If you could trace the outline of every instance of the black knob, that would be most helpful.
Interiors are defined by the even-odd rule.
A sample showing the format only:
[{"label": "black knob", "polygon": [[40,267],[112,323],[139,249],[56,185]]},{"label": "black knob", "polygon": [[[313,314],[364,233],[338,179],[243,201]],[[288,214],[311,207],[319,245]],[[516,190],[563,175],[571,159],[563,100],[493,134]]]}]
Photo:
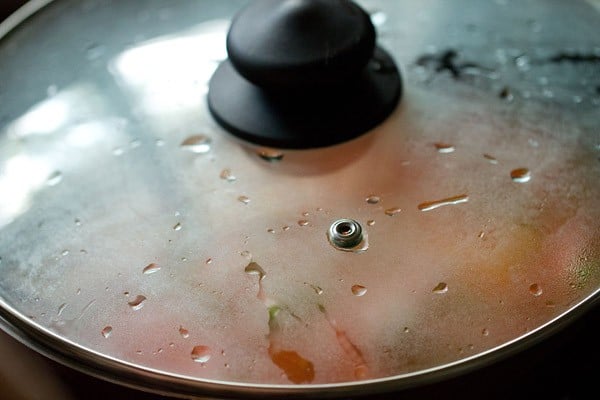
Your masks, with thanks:
[{"label": "black knob", "polygon": [[399,72],[392,58],[376,44],[375,30],[368,14],[351,0],[254,0],[233,18],[227,37],[228,59],[220,64],[209,83],[208,103],[211,113],[220,124],[236,136],[260,145],[284,148],[310,148],[328,146],[346,141],[365,133],[379,124],[394,110],[400,97],[402,86]]},{"label": "black knob", "polygon": [[341,84],[359,74],[365,67],[373,55],[375,47],[375,30],[368,14],[351,1],[313,0],[265,0],[256,1],[237,15],[233,21],[227,39],[227,49],[230,61],[238,72],[245,78],[264,89],[295,90],[324,85]]}]

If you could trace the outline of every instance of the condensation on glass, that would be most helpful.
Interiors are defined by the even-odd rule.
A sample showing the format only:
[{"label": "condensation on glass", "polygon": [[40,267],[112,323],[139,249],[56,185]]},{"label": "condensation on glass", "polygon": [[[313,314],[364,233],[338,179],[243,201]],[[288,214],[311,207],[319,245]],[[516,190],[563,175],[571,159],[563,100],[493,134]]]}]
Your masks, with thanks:
[{"label": "condensation on glass", "polygon": [[[534,336],[539,330],[579,311],[600,289],[600,138],[598,130],[600,99],[596,70],[600,49],[589,32],[599,32],[600,15],[590,2],[528,2],[516,8],[501,2],[412,2],[360,1],[373,16],[382,46],[392,53],[403,70],[405,92],[400,107],[382,126],[351,142],[316,150],[263,149],[233,138],[210,118],[205,101],[208,80],[225,53],[225,37],[229,20],[245,1],[149,1],[144,3],[56,0],[0,40],[0,267],[0,300],[4,314],[14,316],[6,328],[38,333],[58,356],[75,348],[93,363],[144,372],[154,388],[167,381],[198,389],[224,388],[244,394],[243,383],[267,390],[335,390],[350,383],[391,379],[399,387],[432,368],[447,369],[501,352],[507,344]],[[330,245],[327,234],[333,220],[354,219],[368,232],[369,251],[343,252]]]}]

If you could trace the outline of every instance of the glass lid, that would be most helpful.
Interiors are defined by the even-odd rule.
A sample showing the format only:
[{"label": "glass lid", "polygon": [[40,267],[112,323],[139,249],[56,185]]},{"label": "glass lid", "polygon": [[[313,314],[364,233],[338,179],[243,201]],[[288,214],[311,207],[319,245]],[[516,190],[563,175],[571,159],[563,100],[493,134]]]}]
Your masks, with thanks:
[{"label": "glass lid", "polygon": [[114,382],[176,396],[255,397],[316,394],[331,397],[383,392],[434,381],[488,364],[541,339],[592,306],[600,290],[600,4],[596,1],[402,1],[358,0],[377,31],[377,46],[388,52],[402,74],[403,96],[389,117],[368,132],[342,143],[309,149],[265,147],[233,136],[214,119],[207,102],[209,82],[219,64],[227,58],[226,39],[232,18],[248,1],[166,1],[57,0],[31,3],[0,28],[0,315],[3,329],[36,350],[73,367]]}]

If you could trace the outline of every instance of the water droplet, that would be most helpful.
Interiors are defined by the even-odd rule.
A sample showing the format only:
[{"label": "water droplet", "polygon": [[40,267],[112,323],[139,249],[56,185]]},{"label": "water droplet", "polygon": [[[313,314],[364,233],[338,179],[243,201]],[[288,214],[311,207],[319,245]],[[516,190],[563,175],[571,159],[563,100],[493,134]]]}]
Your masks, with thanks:
[{"label": "water droplet", "polygon": [[135,139],[130,142],[130,148],[133,149],[137,148],[141,146],[141,140],[137,139]]},{"label": "water droplet", "polygon": [[212,263],[213,261],[213,259],[212,258],[208,258],[206,261],[207,266],[208,265]]},{"label": "water droplet", "polygon": [[576,96],[578,95],[574,96],[573,97],[572,99],[575,104],[580,104],[583,100],[584,99],[580,96]]},{"label": "water droplet", "polygon": [[511,171],[510,175],[512,180],[515,182],[520,183],[525,183],[531,180],[531,174],[528,168],[519,168]]},{"label": "water droplet", "polygon": [[434,292],[432,293],[442,294],[447,292],[448,291],[448,287],[446,283],[442,282],[441,282],[437,285],[436,285],[432,291]]},{"label": "water droplet", "polygon": [[277,162],[282,160],[284,156],[284,155],[281,151],[274,149],[263,148],[258,151],[258,156],[264,160],[270,162]]},{"label": "water droplet", "polygon": [[67,249],[63,250],[61,253],[61,256],[67,256],[69,254],[69,250],[65,250]]},{"label": "water droplet", "polygon": [[367,288],[361,285],[357,284],[356,284],[351,287],[352,294],[358,297],[365,295],[367,291]]},{"label": "water droplet", "polygon": [[304,220],[299,220],[298,223],[299,226],[308,226],[310,221],[302,219]]},{"label": "water droplet", "polygon": [[58,92],[59,91],[57,85],[49,85],[46,91],[47,95],[47,97],[54,97]]},{"label": "water droplet", "polygon": [[246,205],[250,203],[250,198],[246,196],[243,195],[238,197],[238,201]]},{"label": "water droplet", "polygon": [[393,207],[385,210],[385,214],[389,216],[393,216],[401,212],[403,210],[399,207]]},{"label": "water droplet", "polygon": [[317,295],[319,295],[323,294],[324,291],[323,290],[321,287],[305,282],[304,284],[309,286],[314,290]]},{"label": "water droplet", "polygon": [[523,71],[527,71],[531,68],[530,64],[530,60],[529,57],[525,55],[518,56],[520,57],[515,58],[515,64],[519,70]]},{"label": "water droplet", "polygon": [[178,332],[179,330],[179,334],[184,338],[189,338],[190,335],[188,330],[186,329],[182,326],[180,326]]},{"label": "water droplet", "polygon": [[57,311],[57,315],[60,316],[63,312],[67,305],[68,304],[64,303],[60,305]]},{"label": "water droplet", "polygon": [[467,194],[456,196],[444,199],[422,203],[418,205],[418,209],[422,211],[428,211],[433,210],[440,207],[450,205],[454,205],[468,202],[469,198]]},{"label": "water droplet", "polygon": [[538,33],[542,31],[542,27],[540,23],[536,21],[532,20],[527,22],[530,28],[533,33]]},{"label": "water droplet", "polygon": [[96,43],[92,43],[87,47],[85,51],[87,60],[92,61],[99,59],[103,55],[105,51],[105,47],[101,45]]},{"label": "water droplet", "polygon": [[283,226],[282,229],[284,231],[288,231],[290,228],[290,226]]},{"label": "water droplet", "polygon": [[380,197],[379,197],[375,195],[371,195],[366,198],[366,202],[369,204],[378,204],[380,201]]},{"label": "water droplet", "polygon": [[310,213],[306,211],[301,214],[305,217],[307,217],[311,214]]},{"label": "water droplet", "polygon": [[374,226],[376,222],[374,221],[376,220],[368,220],[367,223],[368,226]]},{"label": "water droplet", "polygon": [[206,135],[199,134],[197,135],[193,135],[185,139],[181,144],[182,148],[193,153],[201,154],[208,153],[211,149],[212,139]]},{"label": "water droplet", "polygon": [[232,182],[236,181],[237,178],[233,175],[230,169],[223,169],[220,174],[220,178],[228,182]]},{"label": "water droplet", "polygon": [[535,297],[540,296],[543,292],[541,286],[535,283],[531,285],[530,284],[529,290]]},{"label": "water droplet", "polygon": [[211,357],[210,350],[209,346],[199,345],[193,348],[191,353],[191,357],[194,362],[201,363],[203,364],[209,361]]},{"label": "water droplet", "polygon": [[453,145],[446,143],[435,143],[434,145],[438,153],[451,153],[455,151],[455,147]]},{"label": "water droplet", "polygon": [[160,270],[161,268],[160,266],[155,263],[152,263],[143,268],[143,274],[150,275],[148,274],[152,274]]},{"label": "water droplet", "polygon": [[59,184],[62,181],[63,177],[62,173],[59,171],[55,171],[48,177],[46,182],[48,186],[55,186]]},{"label": "water droplet", "polygon": [[258,275],[259,279],[259,281],[261,281],[266,277],[266,273],[263,269],[258,263],[254,262],[250,262],[245,268],[244,272],[250,275]]},{"label": "water droplet", "polygon": [[483,328],[482,331],[482,335],[485,336],[489,336],[489,330],[487,328]]},{"label": "water droplet", "polygon": [[485,233],[486,232],[482,231],[478,234],[478,238],[484,238],[485,234]]},{"label": "water droplet", "polygon": [[137,295],[135,299],[127,303],[134,311],[140,310],[144,305],[145,300],[146,302],[146,297],[142,295]]},{"label": "water droplet", "polygon": [[512,93],[508,87],[505,87],[500,91],[499,96],[500,98],[509,102],[513,100],[514,98],[513,94]]},{"label": "water droplet", "polygon": [[252,255],[250,251],[246,250],[245,250],[241,252],[240,255],[248,260],[250,260],[252,259]]},{"label": "water droplet", "polygon": [[181,223],[177,222],[179,223],[177,223],[173,226],[173,230],[178,231],[182,229],[182,227]]},{"label": "water droplet", "polygon": [[408,327],[404,327],[403,332],[405,333],[409,333],[410,331]]},{"label": "water droplet", "polygon": [[111,334],[113,330],[114,329],[110,326],[105,326],[101,331],[101,333],[104,338],[108,338]]},{"label": "water droplet", "polygon": [[490,164],[494,164],[494,165],[498,164],[498,160],[493,156],[488,154],[484,154],[483,156]]},{"label": "water droplet", "polygon": [[155,140],[155,144],[157,147],[161,147],[165,145],[165,141],[164,140],[159,138]]},{"label": "water droplet", "polygon": [[112,154],[115,156],[121,156],[124,152],[123,148],[117,147],[113,149]]}]

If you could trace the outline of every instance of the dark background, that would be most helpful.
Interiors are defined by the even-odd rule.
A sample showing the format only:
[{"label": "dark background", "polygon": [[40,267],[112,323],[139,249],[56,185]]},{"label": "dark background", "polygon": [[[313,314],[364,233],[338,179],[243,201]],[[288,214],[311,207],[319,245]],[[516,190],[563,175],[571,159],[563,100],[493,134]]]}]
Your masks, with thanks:
[{"label": "dark background", "polygon": [[[598,380],[600,380],[600,306],[596,306],[558,332],[546,339],[518,353],[492,365],[461,376],[434,384],[383,396],[370,396],[369,399],[513,399],[575,400],[598,398]],[[161,396],[144,393],[90,377],[48,360],[48,365],[72,393],[75,399],[101,399],[156,400],[169,398]],[[20,0],[0,0],[0,22],[26,1]],[[36,399],[47,399],[42,392]]]},{"label": "dark background", "polygon": [[26,2],[22,0],[0,0],[0,20],[4,20],[6,17],[20,6]]}]

